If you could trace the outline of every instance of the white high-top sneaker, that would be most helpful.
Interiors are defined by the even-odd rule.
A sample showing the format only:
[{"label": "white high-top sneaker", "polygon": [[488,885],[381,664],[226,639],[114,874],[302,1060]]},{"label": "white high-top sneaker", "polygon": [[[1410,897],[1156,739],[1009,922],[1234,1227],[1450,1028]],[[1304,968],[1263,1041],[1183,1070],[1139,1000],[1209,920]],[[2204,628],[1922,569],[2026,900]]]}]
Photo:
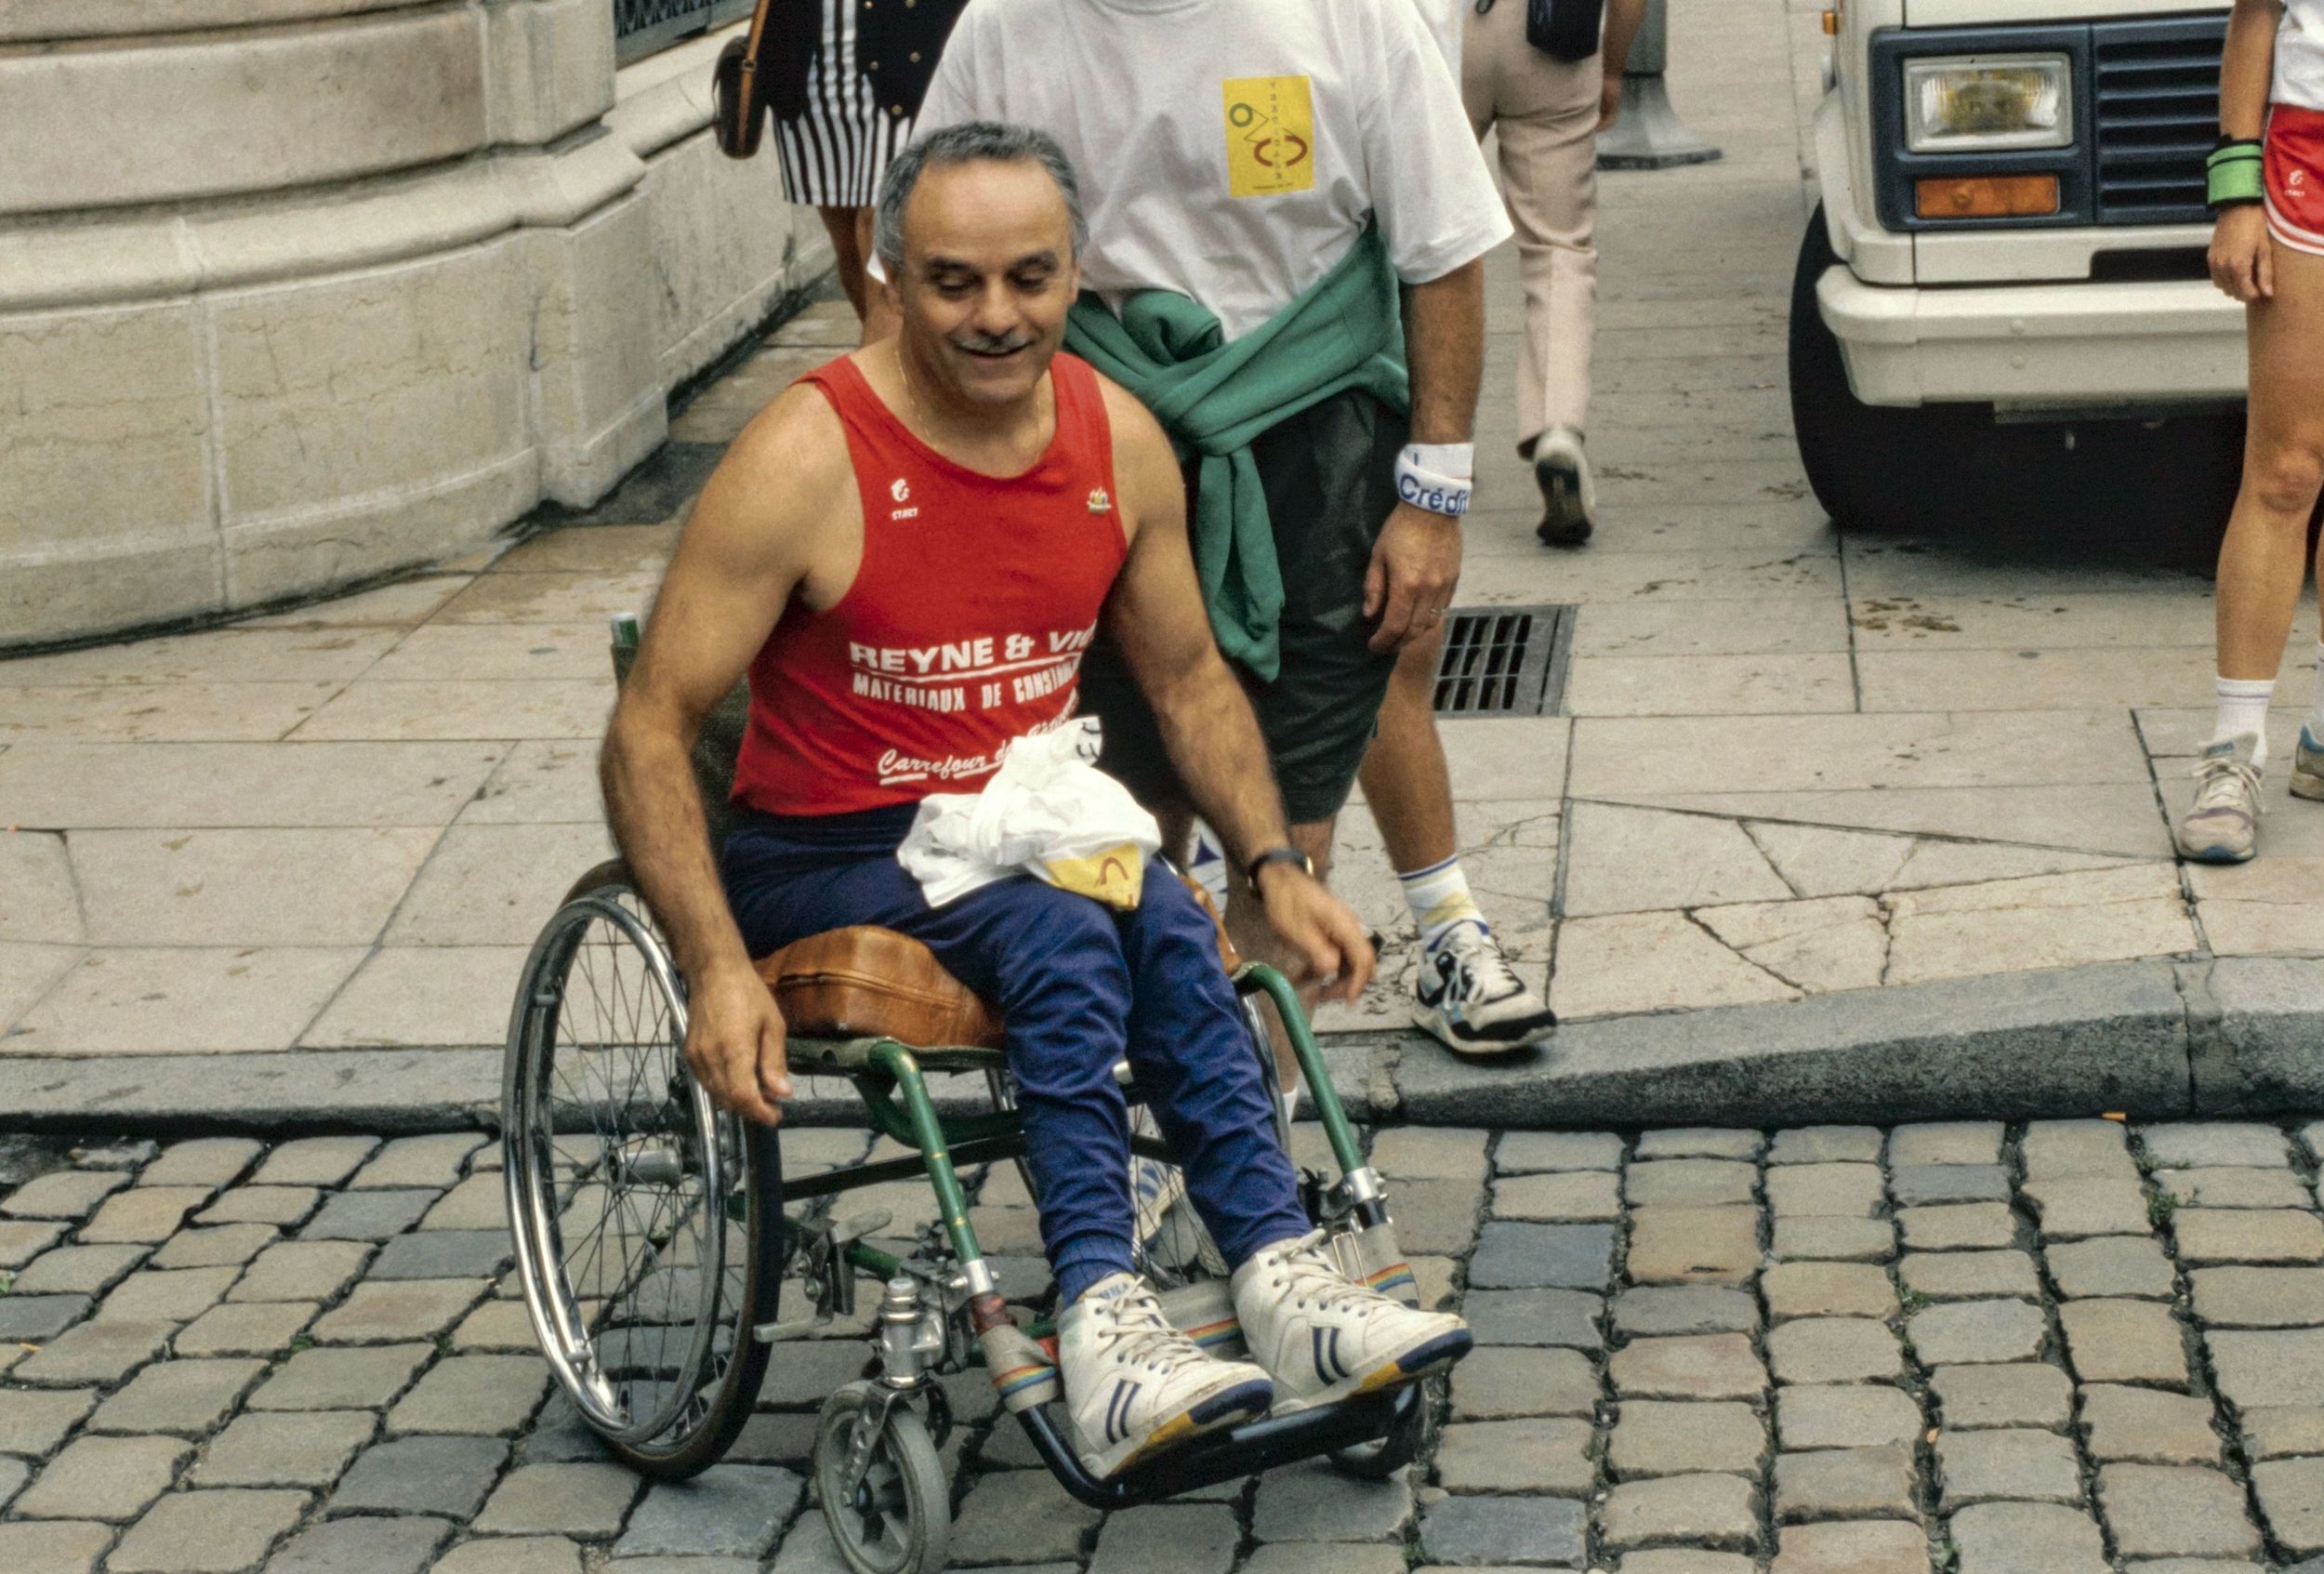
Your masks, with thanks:
[{"label": "white high-top sneaker", "polygon": [[1317,1232],[1265,1249],[1245,1263],[1232,1277],[1232,1290],[1237,1317],[1250,1355],[1275,1380],[1275,1414],[1289,1413],[1421,1378],[1442,1369],[1467,1355],[1473,1341],[1467,1324],[1456,1315],[1418,1311],[1352,1280],[1341,1269]]},{"label": "white high-top sneaker", "polygon": [[1201,1435],[1265,1413],[1273,1398],[1273,1384],[1257,1365],[1214,1359],[1168,1321],[1149,1286],[1129,1274],[1116,1274],[1100,1282],[1064,1311],[1058,1323],[1060,1364],[1077,1455],[1091,1474],[1102,1479]]}]

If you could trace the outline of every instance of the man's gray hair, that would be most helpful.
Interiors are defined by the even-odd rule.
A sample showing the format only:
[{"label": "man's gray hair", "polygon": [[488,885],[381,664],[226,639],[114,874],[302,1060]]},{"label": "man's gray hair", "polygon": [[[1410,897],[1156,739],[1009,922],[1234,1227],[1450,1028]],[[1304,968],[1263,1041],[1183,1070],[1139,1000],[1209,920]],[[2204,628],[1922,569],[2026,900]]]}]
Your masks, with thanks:
[{"label": "man's gray hair", "polygon": [[986,121],[972,121],[948,126],[914,140],[888,164],[877,194],[873,247],[892,279],[900,272],[904,257],[903,212],[925,170],[976,162],[1038,163],[1055,182],[1069,212],[1072,250],[1077,258],[1088,244],[1088,225],[1075,172],[1063,150],[1050,135],[1033,127]]}]

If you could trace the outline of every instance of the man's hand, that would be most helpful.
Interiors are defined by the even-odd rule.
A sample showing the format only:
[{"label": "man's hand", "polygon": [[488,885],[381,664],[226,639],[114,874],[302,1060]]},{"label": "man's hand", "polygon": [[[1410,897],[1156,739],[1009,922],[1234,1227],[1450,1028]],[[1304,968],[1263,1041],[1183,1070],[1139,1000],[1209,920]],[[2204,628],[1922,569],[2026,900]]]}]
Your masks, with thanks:
[{"label": "man's hand", "polygon": [[746,965],[717,968],[693,985],[689,993],[689,1023],[684,1052],[696,1078],[720,1107],[768,1126],[780,1123],[778,1102],[791,1096],[793,1087],[786,1072],[785,1023],[765,983]]},{"label": "man's hand", "polygon": [[1325,998],[1356,1000],[1369,981],[1376,962],[1367,930],[1355,915],[1319,881],[1294,864],[1272,864],[1261,869],[1259,890],[1267,920],[1279,938],[1303,959],[1310,981],[1337,977],[1324,991]]},{"label": "man's hand", "polygon": [[1602,134],[1611,129],[1618,117],[1622,104],[1624,74],[1619,69],[1609,69],[1605,73],[1602,86],[1599,114],[1595,129]]},{"label": "man's hand", "polygon": [[1461,538],[1459,520],[1399,502],[1386,522],[1375,545],[1365,581],[1363,610],[1366,617],[1377,617],[1379,623],[1367,644],[1376,653],[1397,649],[1433,635],[1453,595],[1460,572]]},{"label": "man's hand", "polygon": [[2217,220],[2209,253],[2209,271],[2215,285],[2238,301],[2248,305],[2273,298],[2272,243],[2266,228],[2264,207],[2256,204],[2245,204],[2225,210]]}]

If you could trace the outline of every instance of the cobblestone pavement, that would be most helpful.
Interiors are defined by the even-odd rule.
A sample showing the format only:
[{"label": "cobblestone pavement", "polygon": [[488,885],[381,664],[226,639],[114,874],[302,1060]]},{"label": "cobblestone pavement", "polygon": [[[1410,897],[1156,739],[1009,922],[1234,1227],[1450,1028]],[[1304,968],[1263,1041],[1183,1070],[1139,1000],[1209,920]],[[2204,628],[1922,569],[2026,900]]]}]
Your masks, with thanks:
[{"label": "cobblestone pavement", "polygon": [[[1390,1574],[1411,1566],[1533,1566],[1638,1574],[2231,1574],[2324,1567],[2324,1229],[2315,1188],[2324,1127],[2089,1121],[1563,1134],[1391,1127],[1369,1139],[1427,1294],[1462,1304],[1483,1345],[1456,1373],[1442,1443],[1402,1481],[1364,1485],[1312,1466],[1105,1519],[1063,1497],[972,1373],[955,1379],[956,1567],[1033,1565],[1047,1574]],[[801,1477],[814,1407],[861,1359],[854,1339],[786,1345],[731,1460],[688,1486],[649,1488],[601,1457],[551,1387],[508,1278],[495,1145],[453,1136],[121,1144],[73,1150],[0,1141],[0,1569],[11,1574],[809,1574],[838,1567]],[[1010,1175],[984,1179],[979,1223],[1003,1247],[1031,1238]],[[869,1139],[830,1130],[786,1134],[792,1170],[853,1160]]]}]

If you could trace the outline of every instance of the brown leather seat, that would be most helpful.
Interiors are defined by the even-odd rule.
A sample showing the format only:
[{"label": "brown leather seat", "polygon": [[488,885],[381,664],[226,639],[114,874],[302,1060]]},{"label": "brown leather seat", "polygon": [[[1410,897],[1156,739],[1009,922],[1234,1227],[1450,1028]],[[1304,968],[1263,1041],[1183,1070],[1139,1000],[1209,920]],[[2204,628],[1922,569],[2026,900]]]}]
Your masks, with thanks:
[{"label": "brown leather seat", "polygon": [[[998,1050],[1004,1042],[999,1012],[956,979],[924,944],[893,931],[874,926],[852,926],[812,935],[756,961],[755,968],[772,992],[790,1033],[805,1038],[850,1039],[889,1038],[914,1048],[951,1047]],[[1214,922],[1222,962],[1231,974],[1240,961],[1206,892],[1192,880],[1185,881]]]},{"label": "brown leather seat", "polygon": [[998,1012],[945,971],[926,945],[883,927],[852,926],[808,937],[757,961],[754,966],[773,993],[790,1033],[808,1038],[890,1038],[917,1048],[942,1046],[1000,1048],[1003,1037]]}]

